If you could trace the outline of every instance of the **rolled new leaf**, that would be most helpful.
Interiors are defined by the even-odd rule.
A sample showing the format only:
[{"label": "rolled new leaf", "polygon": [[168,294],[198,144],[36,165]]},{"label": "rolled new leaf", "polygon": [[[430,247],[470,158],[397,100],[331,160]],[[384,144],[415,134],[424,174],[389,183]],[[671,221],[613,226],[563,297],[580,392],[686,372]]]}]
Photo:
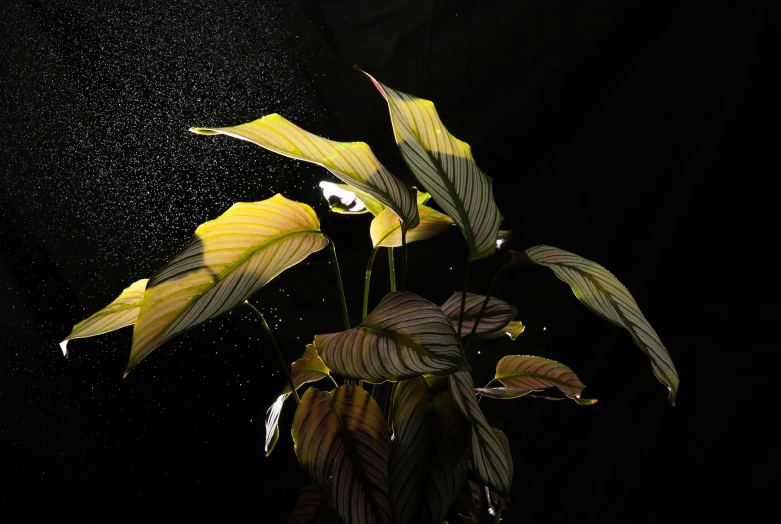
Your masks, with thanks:
[{"label": "rolled new leaf", "polygon": [[472,156],[470,146],[451,135],[440,119],[433,103],[390,88],[364,73],[369,77],[388,103],[396,141],[406,163],[423,187],[432,194],[440,207],[460,228],[468,244],[471,260],[483,258],[491,255],[496,249],[499,227],[502,218],[493,196],[491,179],[479,169]]},{"label": "rolled new leaf", "polygon": [[493,430],[488,423],[478,404],[471,375],[467,372],[459,372],[449,375],[449,386],[452,394],[460,410],[471,423],[471,450],[472,464],[482,482],[499,493],[503,497],[508,498],[513,472],[513,466],[512,459],[506,452]]},{"label": "rolled new leaf", "polygon": [[414,190],[397,179],[380,163],[367,144],[360,142],[336,142],[315,135],[304,130],[277,114],[271,114],[260,119],[233,127],[215,128],[191,128],[190,131],[199,134],[222,134],[249,141],[266,149],[288,157],[313,163],[324,167],[345,183],[372,196],[383,205],[392,209],[404,222],[408,230],[414,228],[419,224]]},{"label": "rolled new leaf", "polygon": [[[307,383],[315,382],[329,376],[329,370],[321,360],[313,344],[306,345],[305,354],[291,365],[291,379],[296,389]],[[293,391],[287,383],[278,398],[267,411],[265,423],[266,435],[265,445],[266,457],[270,454],[276,444],[279,434],[278,421],[285,401]]]},{"label": "rolled new leaf", "polygon": [[142,279],[135,282],[123,290],[117,298],[104,308],[74,326],[71,332],[60,344],[61,349],[66,359],[69,355],[67,345],[68,341],[79,338],[85,338],[110,332],[129,325],[133,324],[138,316],[139,311],[148,279]]},{"label": "rolled new leaf", "polygon": [[154,349],[176,335],[223,314],[250,297],[285,269],[298,263],[312,253],[326,247],[327,241],[320,231],[318,219],[311,207],[285,198],[280,194],[262,202],[236,204],[218,218],[200,225],[189,245],[149,280],[140,311],[135,324],[130,358],[125,375]]},{"label": "rolled new leaf", "polygon": [[403,380],[427,374],[446,374],[469,368],[463,357],[459,341],[450,321],[437,306],[410,292],[393,292],[386,295],[361,324],[349,330],[337,333],[315,336],[315,345],[323,361],[331,370],[347,378],[375,383]]},{"label": "rolled new leaf", "polygon": [[[519,327],[509,325],[517,313],[517,308],[495,297],[490,297],[487,305],[478,325],[476,335],[487,337],[494,335],[500,336],[509,331],[513,333],[517,332]],[[462,336],[466,336],[470,334],[486,297],[468,292],[465,302]],[[441,308],[451,321],[453,326],[457,327],[459,318],[462,296],[462,291],[457,291],[443,304]]]},{"label": "rolled new leaf", "polygon": [[[391,210],[387,209],[371,220],[370,233],[374,247],[402,247],[402,240],[401,223],[396,215]],[[453,221],[446,215],[426,206],[420,205],[418,209],[420,222],[416,228],[406,233],[406,243],[428,239],[438,234],[453,225]]]},{"label": "rolled new leaf", "polygon": [[400,524],[413,523],[423,523],[440,524],[464,483],[467,475],[467,450],[469,446],[469,424],[458,408],[448,388],[448,378],[428,375],[400,382],[395,392],[393,425],[394,439],[392,443],[390,459],[390,492],[396,522]]},{"label": "rolled new leaf", "polygon": [[610,272],[600,265],[569,252],[549,246],[541,245],[527,249],[524,253],[512,253],[513,258],[522,263],[525,259],[539,265],[549,267],[559,279],[569,284],[575,295],[588,309],[608,321],[627,330],[635,342],[650,360],[654,374],[669,390],[669,402],[674,406],[679,383],[677,371],[668,352],[655,331],[640,310],[632,295]]},{"label": "rolled new leaf", "polygon": [[346,524],[362,524],[387,523],[392,521],[388,479],[388,464],[390,449],[390,435],[380,408],[367,392],[356,386],[342,386],[328,393],[312,387],[303,395],[293,421],[292,431],[296,454],[300,463],[308,472],[324,493],[330,493],[330,503]]}]

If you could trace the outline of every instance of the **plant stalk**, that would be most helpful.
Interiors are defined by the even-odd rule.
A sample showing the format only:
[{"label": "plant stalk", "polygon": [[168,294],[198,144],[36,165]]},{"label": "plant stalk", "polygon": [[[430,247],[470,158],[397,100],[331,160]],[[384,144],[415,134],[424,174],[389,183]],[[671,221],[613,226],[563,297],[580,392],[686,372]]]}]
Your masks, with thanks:
[{"label": "plant stalk", "polygon": [[372,268],[374,259],[377,253],[378,247],[374,247],[370,255],[367,265],[365,276],[364,295],[363,299],[362,314],[362,320],[364,320],[368,314],[368,305],[370,285]]},{"label": "plant stalk", "polygon": [[331,238],[326,235],[323,236],[329,241],[329,248],[337,282],[341,306],[345,331],[350,329],[350,325],[346,302],[344,290],[339,266],[334,243]]},{"label": "plant stalk", "polygon": [[408,258],[407,250],[406,233],[406,226],[402,221],[401,225],[402,245],[402,264],[401,275],[399,281],[399,289],[402,291],[406,291],[406,278]]},{"label": "plant stalk", "polygon": [[[512,264],[507,264],[501,268],[496,274],[486,294],[482,305],[475,319],[465,350],[465,355],[470,348],[474,339],[479,324],[484,314],[493,291],[497,284],[501,275],[503,274],[505,270],[512,266]],[[463,311],[464,304],[462,301],[462,313]]]},{"label": "plant stalk", "polygon": [[300,403],[300,399],[298,395],[292,379],[291,373],[278,346],[271,330],[261,312],[254,306],[245,299],[244,304],[256,314],[260,320],[263,327],[270,339],[274,348],[281,365],[287,376],[289,386],[290,387],[297,407]]},{"label": "plant stalk", "polygon": [[389,275],[390,277],[390,292],[396,292],[395,266],[393,249],[391,246],[388,250]]},{"label": "plant stalk", "polygon": [[462,329],[466,298],[469,279],[472,262],[471,257],[467,262],[464,273],[464,277],[462,291],[462,297],[461,301],[457,334],[460,340]]}]

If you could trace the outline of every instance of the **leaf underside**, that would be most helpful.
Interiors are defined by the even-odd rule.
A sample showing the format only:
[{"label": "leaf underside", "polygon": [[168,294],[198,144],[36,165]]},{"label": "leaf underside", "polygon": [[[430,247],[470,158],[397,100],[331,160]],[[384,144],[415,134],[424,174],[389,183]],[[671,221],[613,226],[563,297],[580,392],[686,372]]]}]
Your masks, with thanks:
[{"label": "leaf underside", "polygon": [[[511,323],[517,312],[517,308],[495,297],[491,297],[481,318],[475,335],[483,337],[500,336],[510,332],[515,333],[514,339],[519,334],[517,329],[524,330],[516,325]],[[471,332],[478,314],[486,297],[467,292],[461,336],[468,336]],[[457,291],[440,307],[451,320],[454,326],[458,325],[462,296],[462,292]]]}]

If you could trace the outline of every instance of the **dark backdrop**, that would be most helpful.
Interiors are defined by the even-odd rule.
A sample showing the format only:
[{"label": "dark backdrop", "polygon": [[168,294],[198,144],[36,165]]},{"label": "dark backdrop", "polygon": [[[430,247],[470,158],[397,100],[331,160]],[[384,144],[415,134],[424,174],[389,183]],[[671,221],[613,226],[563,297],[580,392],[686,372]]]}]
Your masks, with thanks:
[{"label": "dark backdrop", "polygon": [[[229,138],[191,135],[188,127],[237,124],[276,112],[332,140],[365,140],[396,176],[413,183],[396,150],[384,100],[351,66],[356,63],[390,86],[434,101],[450,132],[471,144],[478,163],[490,177],[515,250],[546,242],[602,263],[626,284],[664,341],[682,376],[678,406],[671,408],[647,361],[626,333],[598,319],[577,303],[567,286],[543,269],[513,271],[500,290],[528,327],[519,340],[484,347],[476,367],[477,382],[484,382],[503,353],[536,354],[563,361],[577,372],[600,403],[590,407],[525,398],[511,404],[485,403],[490,418],[510,435],[516,466],[509,522],[656,522],[760,515],[770,500],[779,447],[769,425],[774,417],[770,334],[775,240],[773,178],[777,177],[779,7],[771,0],[720,5],[708,2],[404,0],[170,1],[5,0],[0,7],[0,114],[3,124],[0,199],[0,421],[1,521],[16,522],[43,511],[52,522],[282,520],[294,504],[300,473],[289,436],[290,408],[283,415],[281,441],[269,459],[263,455],[264,411],[285,383],[265,337],[242,308],[164,344],[123,381],[131,329],[71,343],[71,360],[64,360],[57,345],[74,324],[105,305],[134,280],[148,276],[187,243],[197,225],[224,212],[233,202],[263,200],[278,192],[313,205],[338,248],[353,321],[359,316],[362,273],[369,251],[368,218],[333,215],[315,187],[328,173]],[[253,299],[270,318],[289,361],[297,358],[314,334],[340,330],[339,310],[327,256],[323,251],[280,276]],[[452,230],[431,241],[410,246],[409,288],[438,303],[459,287],[466,251],[458,232]],[[501,256],[476,263],[471,290],[484,293]],[[388,289],[384,277],[375,277],[374,302]],[[379,257],[375,275],[383,275],[384,259]]]}]

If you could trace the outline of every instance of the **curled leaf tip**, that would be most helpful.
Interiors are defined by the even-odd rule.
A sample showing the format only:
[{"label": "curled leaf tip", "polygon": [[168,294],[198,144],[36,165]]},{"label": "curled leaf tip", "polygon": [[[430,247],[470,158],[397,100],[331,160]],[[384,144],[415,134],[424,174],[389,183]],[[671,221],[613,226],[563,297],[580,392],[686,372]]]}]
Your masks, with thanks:
[{"label": "curled leaf tip", "polygon": [[63,355],[67,360],[69,357],[69,353],[67,349],[67,345],[68,341],[67,339],[59,343],[61,349],[63,353]]},{"label": "curled leaf tip", "polygon": [[189,131],[196,134],[207,135],[214,135],[218,134],[218,132],[212,129],[208,128],[190,127]]}]

